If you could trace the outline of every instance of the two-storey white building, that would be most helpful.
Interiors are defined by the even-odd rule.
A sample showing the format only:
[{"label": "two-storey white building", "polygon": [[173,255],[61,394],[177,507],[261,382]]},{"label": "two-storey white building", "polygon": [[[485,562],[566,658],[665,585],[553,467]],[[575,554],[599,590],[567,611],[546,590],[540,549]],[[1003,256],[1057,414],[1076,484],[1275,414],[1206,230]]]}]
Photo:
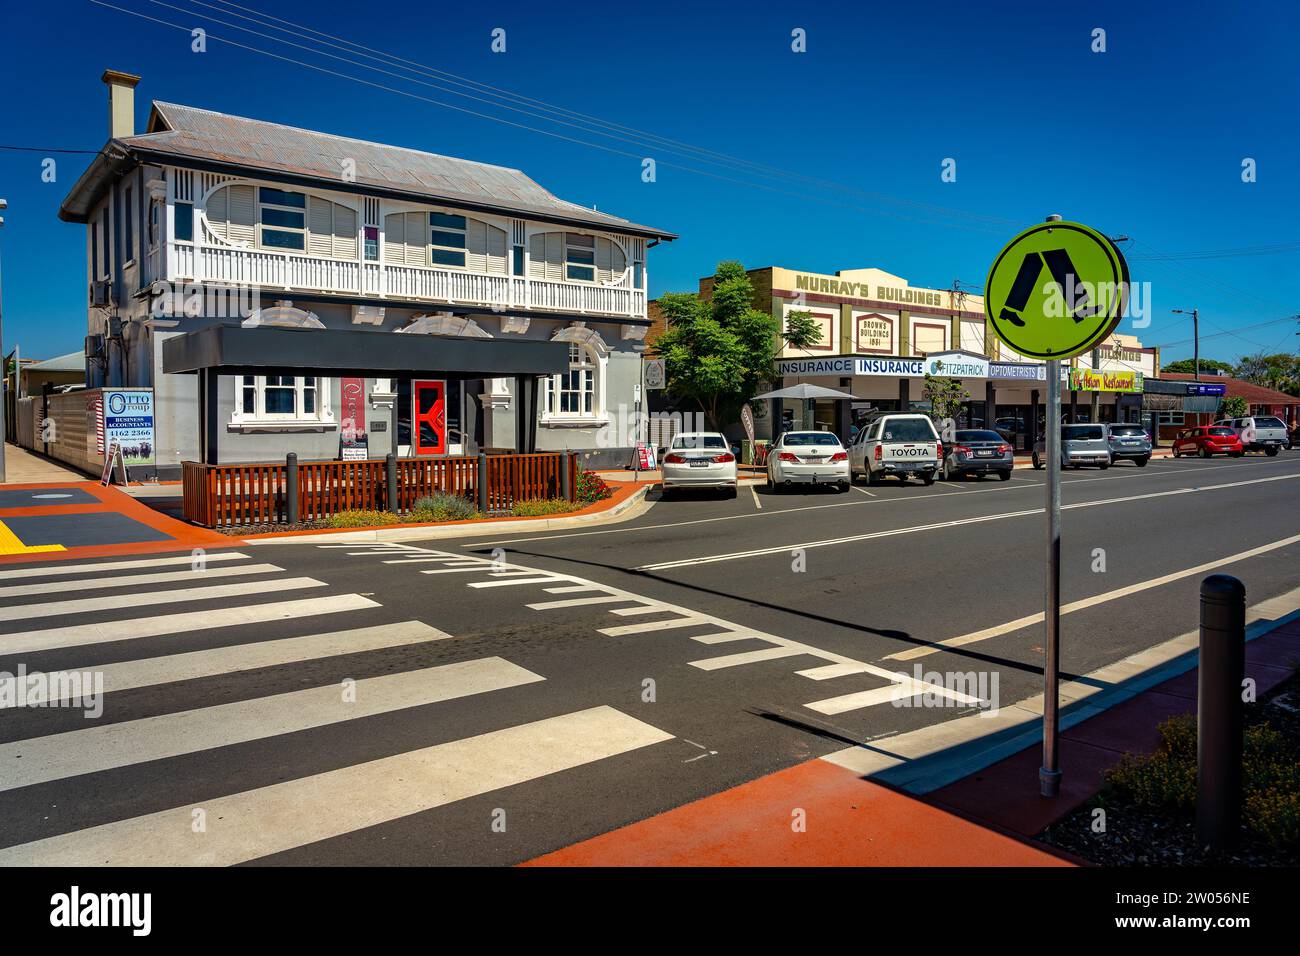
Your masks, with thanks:
[{"label": "two-storey white building", "polygon": [[[61,219],[86,224],[88,298],[87,384],[155,389],[157,470],[166,478],[199,454],[195,429],[196,379],[162,372],[162,341],[213,324],[296,326],[307,336],[315,328],[463,337],[560,341],[569,345],[570,371],[544,378],[536,402],[536,449],[583,451],[587,466],[623,465],[632,457],[629,439],[610,428],[633,403],[647,326],[647,250],[673,234],[560,200],[521,171],[155,101],[144,133],[135,133],[133,75],[108,71],[110,139],[63,201]],[[403,378],[348,380],[279,375],[223,377],[219,385],[220,461],[273,460],[292,450],[304,459],[337,458],[360,417],[368,456],[436,454],[515,447],[517,400],[511,379],[446,381],[434,392],[444,407],[433,435],[418,412],[427,383]]]}]

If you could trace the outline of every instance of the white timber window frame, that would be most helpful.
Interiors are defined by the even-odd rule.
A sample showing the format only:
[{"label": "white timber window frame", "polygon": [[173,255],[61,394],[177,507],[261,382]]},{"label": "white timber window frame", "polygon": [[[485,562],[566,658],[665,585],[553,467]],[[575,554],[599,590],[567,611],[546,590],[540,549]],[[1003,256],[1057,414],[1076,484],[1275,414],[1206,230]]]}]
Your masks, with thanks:
[{"label": "white timber window frame", "polygon": [[[268,251],[307,253],[307,194],[300,192],[294,192],[273,187],[258,185],[257,189],[256,212],[257,246]],[[268,233],[273,235],[296,236],[299,244],[295,246],[265,241]]]},{"label": "white timber window frame", "polygon": [[542,378],[539,423],[545,425],[597,425],[607,422],[606,390],[608,367],[608,349],[599,335],[592,330],[579,327],[567,327],[558,331],[551,341],[566,341],[569,345],[569,368],[567,372]]},{"label": "white timber window frame", "polygon": [[272,430],[290,428],[332,429],[337,427],[331,403],[331,379],[312,376],[278,375],[238,375],[233,377],[234,409],[230,425],[240,430]]}]

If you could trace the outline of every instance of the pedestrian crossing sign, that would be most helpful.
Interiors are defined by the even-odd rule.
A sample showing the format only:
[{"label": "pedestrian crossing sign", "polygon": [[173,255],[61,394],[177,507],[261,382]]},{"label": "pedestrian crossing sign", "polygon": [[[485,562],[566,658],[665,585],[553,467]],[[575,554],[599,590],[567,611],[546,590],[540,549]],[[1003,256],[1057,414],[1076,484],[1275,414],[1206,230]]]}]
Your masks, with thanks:
[{"label": "pedestrian crossing sign", "polygon": [[1126,260],[1114,242],[1100,232],[1079,223],[1056,220],[1037,225],[1017,235],[995,259],[985,286],[985,314],[992,334],[1020,355],[1041,359],[1068,359],[1088,351],[1110,336],[1125,313],[1130,278]]}]

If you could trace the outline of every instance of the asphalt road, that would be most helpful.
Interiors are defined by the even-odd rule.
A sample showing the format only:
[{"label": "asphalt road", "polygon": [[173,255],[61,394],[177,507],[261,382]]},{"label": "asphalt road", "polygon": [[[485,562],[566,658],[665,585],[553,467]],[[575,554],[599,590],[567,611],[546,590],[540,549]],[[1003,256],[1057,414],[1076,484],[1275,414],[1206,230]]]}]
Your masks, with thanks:
[{"label": "asphalt road", "polygon": [[[887,697],[914,670],[997,675],[1002,706],[1041,691],[1042,625],[1016,623],[1041,611],[1044,582],[1043,473],[1021,470],[1013,478],[772,495],[743,488],[737,499],[685,498],[658,503],[635,519],[585,530],[375,546],[263,545],[210,556],[205,571],[169,566],[0,570],[0,671],[101,671],[111,691],[94,721],[73,708],[32,708],[0,714],[0,863],[191,862],[327,864],[498,864],[518,862],[810,758],[971,712],[979,704],[950,698],[937,707],[894,707]],[[1084,603],[1063,618],[1062,667],[1080,675],[1196,628],[1198,583],[1211,566],[1244,579],[1251,604],[1300,588],[1300,452],[1273,458],[1163,461],[1065,473],[1062,601]]]}]

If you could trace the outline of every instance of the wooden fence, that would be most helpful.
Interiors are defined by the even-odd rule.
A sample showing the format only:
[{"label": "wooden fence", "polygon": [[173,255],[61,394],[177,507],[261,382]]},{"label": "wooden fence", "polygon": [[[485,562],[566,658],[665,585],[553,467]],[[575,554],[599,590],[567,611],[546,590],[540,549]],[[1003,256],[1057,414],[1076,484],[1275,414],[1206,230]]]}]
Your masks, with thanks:
[{"label": "wooden fence", "polygon": [[[185,520],[209,527],[219,527],[278,523],[288,521],[288,467],[285,462],[211,465],[188,461],[181,464]],[[300,521],[318,520],[347,510],[389,510],[386,459],[369,459],[360,461],[304,461],[297,464]],[[486,455],[486,501],[488,514],[507,511],[518,500],[561,497],[563,486],[560,470],[568,463],[570,499],[576,494],[577,456],[552,453]],[[429,458],[397,459],[396,501],[398,514],[410,513],[418,499],[440,492],[463,497],[478,504],[483,500],[479,492],[479,458],[475,455]]]}]

